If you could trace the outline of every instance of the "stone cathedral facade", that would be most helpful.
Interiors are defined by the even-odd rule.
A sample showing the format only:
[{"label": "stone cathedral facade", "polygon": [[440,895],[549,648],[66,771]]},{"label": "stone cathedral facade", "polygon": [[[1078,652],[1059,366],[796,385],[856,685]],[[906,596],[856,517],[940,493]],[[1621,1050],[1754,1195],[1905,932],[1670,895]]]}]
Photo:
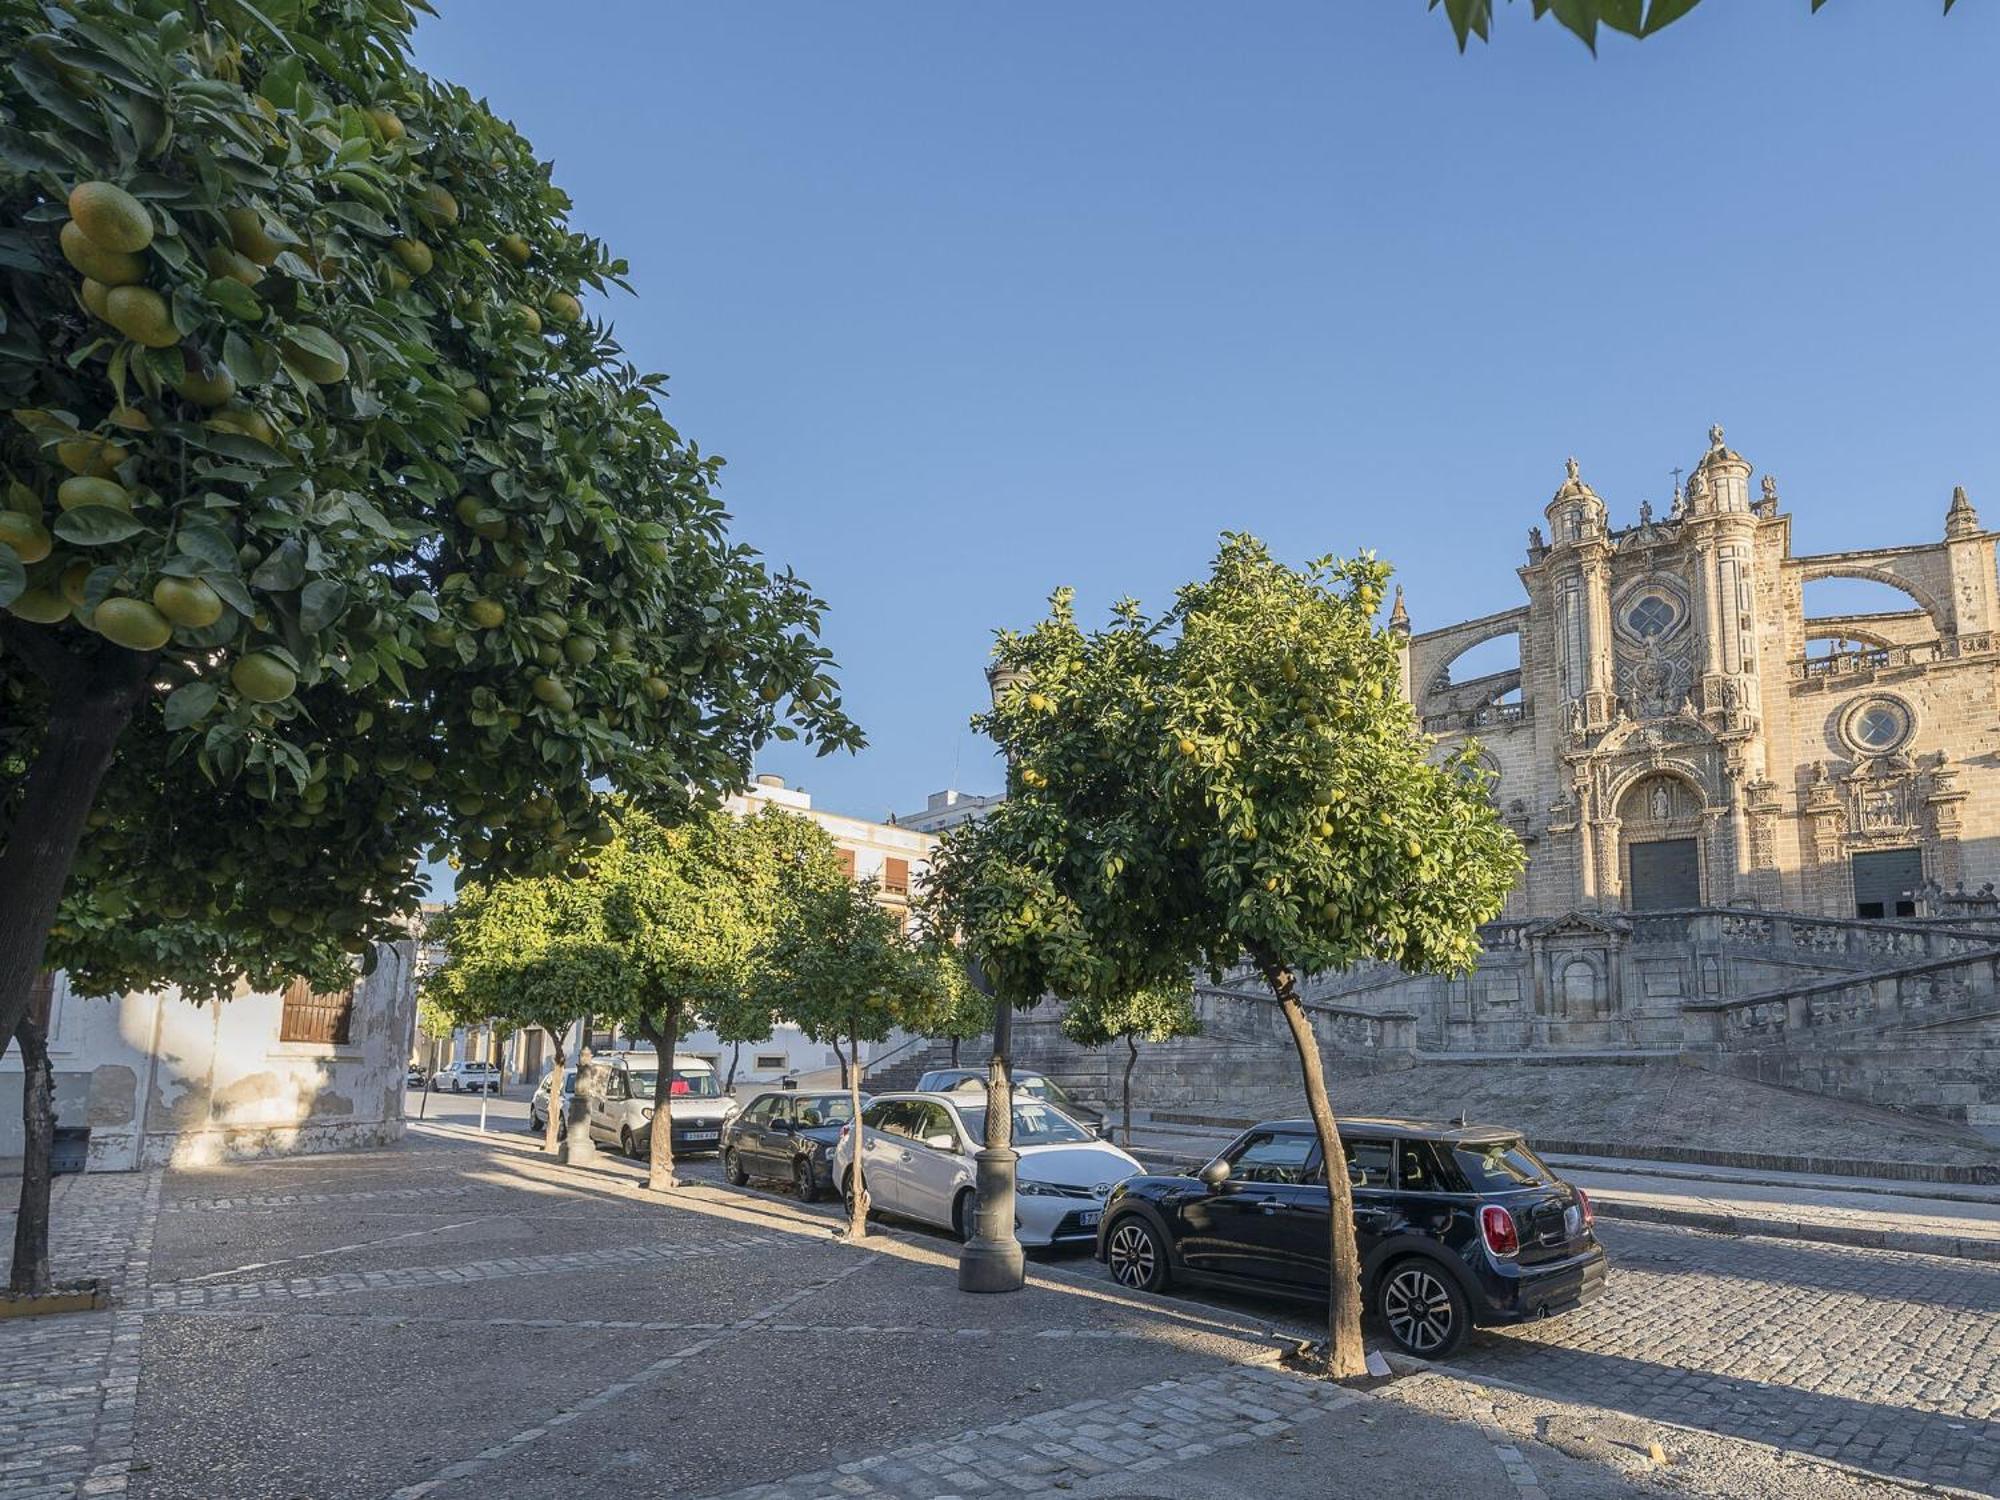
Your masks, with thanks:
[{"label": "stone cathedral facade", "polygon": [[[1511,611],[1415,632],[1399,596],[1392,626],[1405,640],[1405,686],[1426,728],[1445,748],[1476,739],[1499,806],[1529,851],[1529,868],[1504,917],[1531,920],[1566,913],[1750,907],[1848,919],[1948,916],[2000,878],[2000,607],[1994,543],[1962,490],[1938,508],[1941,536],[1868,550],[1798,555],[1775,482],[1726,445],[1719,426],[1668,513],[1618,527],[1573,460],[1531,538],[1520,576],[1528,601]],[[1808,618],[1802,587],[1821,578],[1869,578],[1903,593],[1907,609]],[[1519,639],[1519,667],[1462,680],[1452,673],[1456,658],[1500,635]],[[1917,505],[1895,505],[1885,514],[1916,518]]]}]

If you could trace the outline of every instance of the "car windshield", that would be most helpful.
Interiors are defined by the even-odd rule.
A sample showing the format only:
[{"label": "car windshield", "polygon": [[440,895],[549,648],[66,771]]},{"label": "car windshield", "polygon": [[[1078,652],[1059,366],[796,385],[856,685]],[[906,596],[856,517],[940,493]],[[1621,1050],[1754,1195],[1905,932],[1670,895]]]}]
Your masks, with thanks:
[{"label": "car windshield", "polygon": [[1553,1180],[1553,1174],[1520,1139],[1460,1144],[1454,1147],[1454,1157],[1474,1192],[1496,1192],[1545,1185]]},{"label": "car windshield", "polygon": [[[672,1077],[670,1093],[673,1098],[713,1098],[720,1096],[721,1091],[716,1075],[707,1071],[693,1072],[676,1069]],[[633,1069],[628,1071],[629,1086],[633,1098],[651,1098],[658,1084],[657,1070],[641,1070]]]},{"label": "car windshield", "polygon": [[[1015,1147],[1034,1145],[1091,1142],[1093,1138],[1053,1107],[1039,1102],[1016,1102],[1012,1112],[1012,1142]],[[971,1139],[976,1142],[984,1139],[986,1116],[985,1108],[960,1104],[958,1110]]]},{"label": "car windshield", "polygon": [[798,1100],[794,1117],[795,1123],[802,1128],[844,1124],[852,1120],[852,1101],[848,1095],[829,1095],[803,1098]]}]

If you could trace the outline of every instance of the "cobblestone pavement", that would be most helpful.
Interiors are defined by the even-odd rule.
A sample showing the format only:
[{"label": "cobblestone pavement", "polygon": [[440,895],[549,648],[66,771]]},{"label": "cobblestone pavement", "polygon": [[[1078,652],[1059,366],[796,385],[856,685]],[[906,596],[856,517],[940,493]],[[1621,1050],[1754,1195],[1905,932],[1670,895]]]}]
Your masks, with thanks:
[{"label": "cobblestone pavement", "polygon": [[[47,1500],[75,1495],[116,1496],[126,1495],[144,1331],[142,1315],[130,1308],[131,1299],[144,1297],[161,1186],[159,1173],[103,1179],[62,1178],[51,1193],[51,1259],[58,1281],[95,1277],[109,1281],[122,1304],[112,1311],[0,1321],[0,1495],[10,1500]],[[12,1215],[6,1215],[0,1225],[11,1244]]]},{"label": "cobblestone pavement", "polygon": [[1535,1328],[1485,1335],[1454,1366],[1648,1417],[1755,1440],[1901,1477],[1992,1492],[2000,1464],[2000,1273],[1989,1265],[1925,1256],[1621,1225],[1605,1232],[1615,1268],[1612,1290],[1599,1301]]},{"label": "cobblestone pavement", "polygon": [[[137,1500],[487,1500],[495,1493],[667,1493],[765,1500],[1045,1493],[1271,1497],[1318,1491],[1328,1473],[1381,1500],[1478,1487],[1533,1500],[1681,1493],[1734,1496],[1874,1494],[1820,1461],[1992,1494],[2000,1335],[2000,1275],[1966,1262],[1626,1225],[1607,1230],[1617,1269],[1607,1297],[1569,1317],[1519,1333],[1482,1335],[1452,1369],[1542,1392],[1525,1418],[1506,1395],[1443,1371],[1424,1402],[1344,1391],[1272,1367],[1272,1333],[1309,1333],[1292,1303],[1133,1297],[1110,1285],[1089,1259],[1035,1260],[1025,1295],[974,1299],[956,1293],[948,1241],[902,1228],[850,1248],[833,1236],[834,1210],[724,1187],[708,1162],[671,1204],[641,1194],[629,1164],[569,1171],[515,1139],[469,1140],[430,1133],[392,1150],[141,1177],[84,1178],[57,1207],[59,1275],[94,1266],[123,1278],[116,1311],[0,1326],[0,1500],[128,1493]],[[1639,1423],[1699,1428],[1708,1489],[1647,1469],[1644,1440],[1610,1460],[1577,1435],[1604,1428],[1583,1400]]]},{"label": "cobblestone pavement", "polygon": [[814,1500],[827,1495],[921,1500],[946,1494],[1050,1488],[1060,1476],[1070,1485],[1113,1471],[1144,1474],[1289,1431],[1302,1420],[1357,1403],[1364,1398],[1343,1388],[1269,1369],[1238,1367],[1187,1380],[1166,1380],[1114,1398],[1092,1398],[1031,1416],[912,1444],[838,1466],[728,1492],[724,1500]]}]

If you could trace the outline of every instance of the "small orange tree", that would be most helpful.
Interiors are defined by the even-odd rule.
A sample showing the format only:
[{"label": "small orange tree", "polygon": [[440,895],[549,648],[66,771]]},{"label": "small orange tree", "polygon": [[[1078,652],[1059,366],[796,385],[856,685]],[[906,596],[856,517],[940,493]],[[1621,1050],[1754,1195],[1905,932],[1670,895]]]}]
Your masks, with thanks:
[{"label": "small orange tree", "polygon": [[1183,988],[1197,966],[1217,977],[1248,958],[1282,1009],[1294,1041],[1330,1187],[1329,1370],[1339,1376],[1362,1371],[1359,1271],[1344,1156],[1299,978],[1372,958],[1424,972],[1463,969],[1478,955],[1477,926],[1495,916],[1523,865],[1519,845],[1500,821],[1467,756],[1435,765],[1400,687],[1394,644],[1373,624],[1389,569],[1369,556],[1286,568],[1252,537],[1227,535],[1209,576],[1180,590],[1173,608],[1156,620],[1125,600],[1102,631],[1079,628],[1066,590],[1054,595],[1050,616],[1027,633],[1001,633],[995,655],[1016,682],[977,723],[1001,745],[1010,763],[1010,798],[986,819],[949,835],[931,864],[927,920],[936,932],[956,932],[1003,996],[1024,1002],[1050,992],[1105,1006],[1142,990]]}]

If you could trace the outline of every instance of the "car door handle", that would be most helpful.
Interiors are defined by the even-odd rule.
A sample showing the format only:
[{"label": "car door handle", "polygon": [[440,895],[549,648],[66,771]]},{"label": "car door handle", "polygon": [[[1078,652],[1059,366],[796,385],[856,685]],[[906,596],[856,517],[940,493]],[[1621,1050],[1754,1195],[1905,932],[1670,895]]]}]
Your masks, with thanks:
[{"label": "car door handle", "polygon": [[901,1152],[899,1158],[901,1162],[906,1163],[912,1160],[911,1153],[906,1150]]},{"label": "car door handle", "polygon": [[1277,1213],[1281,1208],[1285,1206],[1282,1200],[1272,1199],[1259,1200],[1257,1205],[1262,1213],[1269,1215]]}]

